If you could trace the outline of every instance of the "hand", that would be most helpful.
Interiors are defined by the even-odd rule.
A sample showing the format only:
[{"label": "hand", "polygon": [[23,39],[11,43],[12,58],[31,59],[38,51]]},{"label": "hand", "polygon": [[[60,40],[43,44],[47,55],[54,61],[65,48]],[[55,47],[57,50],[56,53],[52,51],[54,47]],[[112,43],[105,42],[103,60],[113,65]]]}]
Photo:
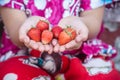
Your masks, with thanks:
[{"label": "hand", "polygon": [[54,52],[60,52],[58,51],[62,52],[66,50],[71,50],[80,48],[80,47],[84,40],[85,41],[86,41],[88,37],[88,33],[89,33],[87,26],[80,20],[80,17],[70,16],[67,17],[62,19],[61,19],[58,25],[62,27],[63,28],[67,28],[65,27],[70,26],[76,30],[77,35],[75,39],[64,45],[59,45],[57,40],[54,39],[52,42],[53,46],[54,46]]},{"label": "hand", "polygon": [[29,17],[24,23],[21,27],[19,31],[19,37],[20,41],[24,43],[26,47],[38,50],[42,52],[47,51],[50,53],[52,52],[53,48],[51,44],[43,45],[42,42],[36,42],[33,40],[31,40],[27,34],[27,33],[31,28],[36,26],[37,22],[40,20],[45,20],[45,21],[47,20],[43,17],[33,16],[31,17]]}]

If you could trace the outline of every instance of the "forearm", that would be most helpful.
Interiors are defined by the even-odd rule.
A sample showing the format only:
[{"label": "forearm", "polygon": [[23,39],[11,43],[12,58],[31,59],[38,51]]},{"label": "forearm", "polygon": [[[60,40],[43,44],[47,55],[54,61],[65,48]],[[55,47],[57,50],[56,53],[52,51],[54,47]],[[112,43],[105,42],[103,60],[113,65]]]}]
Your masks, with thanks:
[{"label": "forearm", "polygon": [[19,40],[19,36],[18,32],[19,34],[19,29],[20,27],[26,19],[26,16],[24,12],[19,10],[12,9],[8,8],[0,8],[0,13],[4,24],[9,36],[10,36],[10,38],[15,45],[19,46],[23,46],[23,42],[22,44]]},{"label": "forearm", "polygon": [[100,31],[101,27],[101,25],[104,13],[104,7],[101,7],[93,10],[87,11],[82,12],[80,16],[82,17],[80,17],[83,23],[86,23],[84,24],[88,27],[89,31],[89,35],[88,38],[90,39],[96,37]]}]

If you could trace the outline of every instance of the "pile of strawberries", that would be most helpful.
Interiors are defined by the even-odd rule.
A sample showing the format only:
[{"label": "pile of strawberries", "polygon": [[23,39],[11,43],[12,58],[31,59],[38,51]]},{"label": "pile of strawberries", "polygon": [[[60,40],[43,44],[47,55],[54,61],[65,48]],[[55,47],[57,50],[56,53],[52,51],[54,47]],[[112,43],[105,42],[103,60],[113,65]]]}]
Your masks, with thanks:
[{"label": "pile of strawberries", "polygon": [[36,25],[36,26],[31,28],[28,32],[27,34],[29,37],[31,39],[37,42],[42,42],[43,44],[47,44],[51,43],[52,39],[56,38],[57,40],[58,38],[58,43],[61,45],[63,45],[69,42],[74,39],[75,39],[76,35],[76,31],[72,28],[71,27],[67,27],[63,29],[59,26],[57,26],[57,25],[52,27],[52,29],[49,28],[49,23],[45,21],[41,20],[39,20]]}]

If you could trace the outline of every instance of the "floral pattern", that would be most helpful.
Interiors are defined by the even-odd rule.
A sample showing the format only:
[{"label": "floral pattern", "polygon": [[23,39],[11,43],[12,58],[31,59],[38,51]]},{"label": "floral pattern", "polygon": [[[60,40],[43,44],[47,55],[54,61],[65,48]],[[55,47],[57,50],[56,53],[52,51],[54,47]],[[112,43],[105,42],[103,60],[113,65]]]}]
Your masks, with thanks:
[{"label": "floral pattern", "polygon": [[104,56],[105,59],[110,59],[116,56],[117,54],[117,52],[115,48],[110,45],[106,44],[107,43],[100,41],[102,40],[96,39],[92,39],[94,40],[89,40],[83,44],[83,47],[82,51],[86,54],[88,58],[93,58],[91,57],[99,55]]},{"label": "floral pattern", "polygon": [[[65,17],[70,15],[74,15],[78,16],[81,9],[85,10],[92,9],[99,7],[103,5],[108,4],[112,2],[112,0],[60,0],[62,1],[54,0],[1,0],[0,2],[0,6],[10,7],[13,8],[22,10],[26,11],[27,14],[32,15],[37,15],[42,16],[48,18],[51,23],[53,24],[57,24],[62,17]],[[57,19],[56,17],[57,14]]]}]

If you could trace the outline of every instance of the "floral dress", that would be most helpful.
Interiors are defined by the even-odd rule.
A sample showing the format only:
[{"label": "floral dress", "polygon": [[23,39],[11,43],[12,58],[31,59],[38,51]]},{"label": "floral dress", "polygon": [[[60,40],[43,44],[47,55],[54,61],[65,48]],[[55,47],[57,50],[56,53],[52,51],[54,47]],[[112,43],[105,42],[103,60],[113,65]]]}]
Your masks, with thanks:
[{"label": "floral dress", "polygon": [[[35,15],[44,17],[48,19],[52,25],[54,25],[58,24],[59,20],[62,18],[70,15],[79,16],[79,14],[82,10],[83,11],[94,9],[102,6],[105,5],[112,3],[112,0],[0,0],[0,6],[7,7],[24,11],[29,18],[29,16],[33,16]],[[117,53],[115,49],[112,46],[105,43],[98,39],[95,39],[87,41],[83,44],[82,51],[87,57],[86,56],[86,61],[88,61],[94,57],[96,57],[96,55],[101,57],[102,55],[102,59],[104,58],[107,60],[112,58],[117,55],[115,54]],[[7,35],[7,31],[4,31],[2,36],[0,52],[0,61],[2,61],[6,60],[11,57],[16,55],[17,54],[23,53],[26,51],[20,49],[11,43],[9,36]],[[112,63],[108,62],[110,64],[106,64],[106,66],[102,65],[99,65],[95,67],[95,69],[93,69],[94,67],[90,64],[87,63],[82,66],[85,66],[87,71],[88,68],[89,70],[88,72],[93,74],[94,75],[98,73],[104,72],[102,73],[108,73],[112,68]],[[47,75],[47,77],[41,76],[37,74],[39,72],[37,71],[35,71],[36,75],[29,80],[53,80],[50,78],[51,77]],[[9,76],[11,76],[12,75],[15,80],[19,80],[18,77],[15,76],[18,74],[12,73],[8,73],[10,74],[3,73],[5,74],[1,77],[0,75],[0,79],[9,80]],[[98,60],[94,59],[90,62],[92,63],[93,62],[97,63],[97,61],[99,62],[102,60]],[[24,60],[18,59],[16,60],[15,58],[16,61],[21,62],[21,60],[23,64]],[[75,50],[77,51],[73,53],[79,53],[79,50]],[[104,69],[99,70],[98,71],[101,67]],[[94,70],[97,69],[97,71],[95,73]],[[43,72],[45,75],[48,73]],[[92,67],[91,70],[89,68],[90,67]],[[30,70],[32,73],[31,67]],[[15,66],[18,67],[18,65]],[[41,70],[39,71],[41,72],[42,72]],[[26,74],[28,73],[26,72],[25,72]],[[109,70],[107,69],[110,68]],[[60,79],[63,80],[65,79]],[[22,59],[24,59],[23,57]],[[35,68],[37,67],[33,67]],[[36,70],[38,69],[34,69]],[[32,71],[34,72],[34,70]],[[22,80],[24,80],[23,78]],[[27,80],[26,78],[25,80]],[[14,59],[13,60],[14,62]]]}]

